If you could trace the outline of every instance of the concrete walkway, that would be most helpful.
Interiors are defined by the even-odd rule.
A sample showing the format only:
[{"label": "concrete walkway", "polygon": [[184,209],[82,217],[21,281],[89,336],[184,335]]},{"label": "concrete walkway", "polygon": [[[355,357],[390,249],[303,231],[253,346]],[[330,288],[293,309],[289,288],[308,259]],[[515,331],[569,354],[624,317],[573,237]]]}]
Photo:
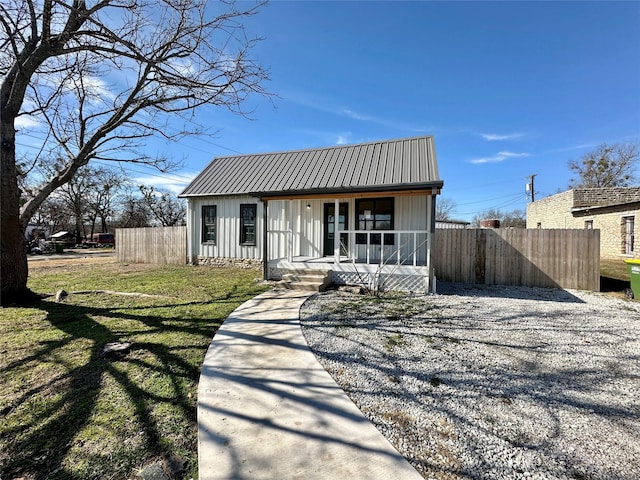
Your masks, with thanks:
[{"label": "concrete walkway", "polygon": [[295,479],[314,480],[346,479],[389,480],[422,478],[361,413],[317,361],[305,342],[299,323],[299,308],[310,294],[297,291],[268,291],[243,304],[231,314],[215,335],[206,355],[201,374],[198,393],[198,442],[200,479]]}]

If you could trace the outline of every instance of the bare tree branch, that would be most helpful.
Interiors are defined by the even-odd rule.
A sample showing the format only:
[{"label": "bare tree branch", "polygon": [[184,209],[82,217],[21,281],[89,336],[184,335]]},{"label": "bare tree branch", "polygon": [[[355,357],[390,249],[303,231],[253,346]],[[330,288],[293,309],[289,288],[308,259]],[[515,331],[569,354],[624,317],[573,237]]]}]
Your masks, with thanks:
[{"label": "bare tree branch", "polygon": [[[172,140],[199,131],[199,127],[170,133],[165,126],[168,118],[183,115],[188,119],[201,106],[218,106],[240,115],[251,113],[245,102],[253,95],[270,97],[263,85],[268,79],[268,72],[250,57],[257,39],[247,39],[242,22],[258,11],[265,1],[238,5],[231,1],[213,4],[204,0],[100,0],[88,6],[85,0],[4,0],[0,6],[0,118],[2,165],[2,200],[3,262],[21,250],[17,228],[24,228],[36,209],[52,192],[72,179],[79,169],[96,159],[142,163],[164,170],[170,165],[165,159],[152,157],[144,152],[145,139],[154,136]],[[21,201],[15,152],[16,118],[27,114],[40,126],[32,130],[48,140],[40,149],[57,160],[55,169],[48,176],[27,183],[36,186],[28,199]]]},{"label": "bare tree branch", "polygon": [[604,143],[594,150],[583,155],[580,160],[569,160],[568,165],[570,169],[577,177],[570,180],[569,188],[580,188],[623,187],[633,185],[638,179],[635,172],[640,154],[638,143],[616,143],[611,145]]}]

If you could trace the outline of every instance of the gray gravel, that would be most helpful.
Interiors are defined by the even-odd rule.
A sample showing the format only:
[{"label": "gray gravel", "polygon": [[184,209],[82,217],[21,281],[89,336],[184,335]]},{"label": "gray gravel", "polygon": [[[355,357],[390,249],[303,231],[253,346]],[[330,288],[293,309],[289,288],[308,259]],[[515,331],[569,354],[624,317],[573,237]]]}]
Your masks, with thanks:
[{"label": "gray gravel", "polygon": [[301,307],[301,319],[304,335],[317,358],[363,412],[425,478],[532,479],[640,479],[640,303],[592,293],[518,287],[465,286],[439,283],[439,294],[430,296],[397,295],[379,299],[351,293],[331,291],[314,296]]}]

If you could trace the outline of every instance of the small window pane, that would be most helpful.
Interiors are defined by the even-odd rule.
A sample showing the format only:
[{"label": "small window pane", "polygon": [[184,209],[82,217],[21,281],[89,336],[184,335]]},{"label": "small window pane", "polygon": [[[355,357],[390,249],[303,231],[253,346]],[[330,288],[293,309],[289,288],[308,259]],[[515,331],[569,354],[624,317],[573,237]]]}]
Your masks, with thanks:
[{"label": "small window pane", "polygon": [[[393,230],[394,226],[394,198],[384,198],[382,199],[362,199],[356,200],[356,208],[358,216],[358,222],[356,226],[357,230]],[[370,243],[374,245],[380,245],[382,240],[380,234],[372,234],[370,237]],[[385,245],[393,245],[395,242],[395,235],[389,234],[384,237]],[[366,244],[366,236],[362,234],[356,234],[356,244]]]},{"label": "small window pane", "polygon": [[209,243],[216,243],[216,222],[217,210],[216,206],[202,206],[202,242]]},{"label": "small window pane", "polygon": [[256,245],[256,218],[257,206],[254,204],[244,204],[240,206],[240,243],[246,245]]}]

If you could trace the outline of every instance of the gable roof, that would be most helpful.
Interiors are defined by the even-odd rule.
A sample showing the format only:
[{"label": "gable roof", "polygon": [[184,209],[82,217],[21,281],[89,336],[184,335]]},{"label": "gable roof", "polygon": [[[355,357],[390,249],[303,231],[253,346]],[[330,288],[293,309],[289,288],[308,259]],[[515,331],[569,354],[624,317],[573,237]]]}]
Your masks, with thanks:
[{"label": "gable roof", "polygon": [[432,188],[439,189],[443,184],[439,177],[433,136],[418,137],[295,151],[220,157],[214,159],[189,185],[179,196],[184,197],[234,195],[277,196],[328,193],[347,193],[379,191],[397,191]]}]

